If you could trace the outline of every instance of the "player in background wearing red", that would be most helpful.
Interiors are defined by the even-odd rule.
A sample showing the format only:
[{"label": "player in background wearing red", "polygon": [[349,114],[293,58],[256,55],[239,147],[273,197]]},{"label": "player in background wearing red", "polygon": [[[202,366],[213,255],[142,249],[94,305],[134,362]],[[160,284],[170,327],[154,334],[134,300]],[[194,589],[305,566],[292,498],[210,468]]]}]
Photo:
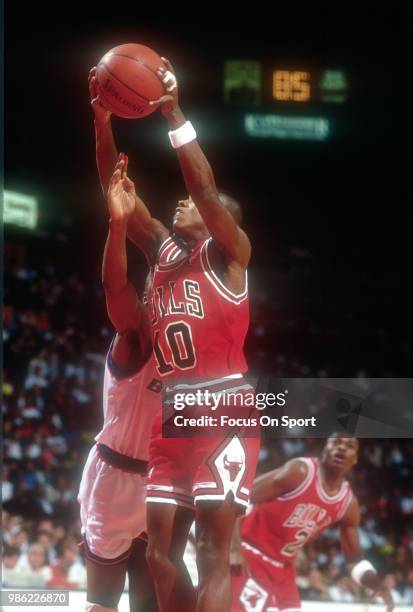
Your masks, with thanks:
[{"label": "player in background wearing red", "polygon": [[83,473],[78,497],[81,508],[81,517],[87,572],[87,611],[115,612],[124,587],[127,572],[129,579],[130,612],[154,612],[158,609],[151,575],[146,562],[146,535],[145,480],[147,472],[149,439],[153,420],[160,408],[160,394],[162,385],[157,376],[153,359],[149,323],[145,307],[140,301],[134,288],[127,278],[126,233],[127,221],[135,206],[134,184],[127,177],[127,159],[122,156],[111,179],[107,196],[110,218],[102,269],[102,278],[105,291],[108,314],[116,333],[106,358],[103,394],[104,423],[89,454]]},{"label": "player in background wearing red", "polygon": [[360,547],[358,528],[360,524],[360,508],[346,477],[357,461],[359,443],[357,439],[336,434],[327,440],[321,459],[300,457],[289,461],[281,467],[259,477],[255,480],[251,496],[253,507],[250,513],[235,525],[231,561],[234,570],[238,564],[243,570],[242,575],[232,575],[233,600],[231,612],[301,612],[301,601],[295,581],[294,559],[302,547],[331,525],[338,524],[342,549],[347,562],[349,571],[356,582],[383,598],[387,612],[394,610],[390,592],[383,586],[373,567],[364,557]]}]

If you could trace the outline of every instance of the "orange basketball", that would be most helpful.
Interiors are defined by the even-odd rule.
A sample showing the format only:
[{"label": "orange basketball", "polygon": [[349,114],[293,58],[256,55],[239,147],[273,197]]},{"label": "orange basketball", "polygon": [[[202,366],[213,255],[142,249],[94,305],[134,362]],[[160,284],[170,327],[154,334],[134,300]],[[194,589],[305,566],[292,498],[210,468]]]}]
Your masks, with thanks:
[{"label": "orange basketball", "polygon": [[164,65],[159,55],[151,49],[143,45],[137,44],[125,44],[116,47],[107,52],[98,63],[96,73],[101,101],[108,110],[119,117],[130,119],[146,117],[157,109],[158,105],[153,106],[149,105],[149,101],[158,99],[165,93],[164,88],[155,71]]}]

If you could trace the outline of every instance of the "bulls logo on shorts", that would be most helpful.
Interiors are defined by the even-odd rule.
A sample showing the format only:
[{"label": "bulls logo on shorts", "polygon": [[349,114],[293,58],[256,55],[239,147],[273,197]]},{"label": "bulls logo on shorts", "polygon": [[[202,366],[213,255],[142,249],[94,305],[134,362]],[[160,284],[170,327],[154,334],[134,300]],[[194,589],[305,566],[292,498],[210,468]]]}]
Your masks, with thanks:
[{"label": "bulls logo on shorts", "polygon": [[265,604],[268,597],[268,593],[251,578],[249,578],[246,583],[240,595],[240,602],[246,612],[263,612],[265,608]]},{"label": "bulls logo on shorts", "polygon": [[245,440],[234,434],[232,437],[223,439],[210,455],[206,462],[210,475],[214,480],[203,480],[194,486],[195,497],[196,501],[202,499],[225,499],[231,491],[236,502],[246,506],[248,502],[249,490],[244,485],[247,475],[247,460],[245,444]]},{"label": "bulls logo on shorts", "polygon": [[233,455],[229,453],[226,453],[223,459],[224,467],[229,473],[231,482],[235,481],[237,476],[241,470],[244,464],[244,460],[242,456]]},{"label": "bulls logo on shorts", "polygon": [[235,435],[220,448],[216,456],[211,458],[218,473],[226,494],[231,489],[235,494],[238,486],[245,472],[245,450],[241,440],[238,436]]}]

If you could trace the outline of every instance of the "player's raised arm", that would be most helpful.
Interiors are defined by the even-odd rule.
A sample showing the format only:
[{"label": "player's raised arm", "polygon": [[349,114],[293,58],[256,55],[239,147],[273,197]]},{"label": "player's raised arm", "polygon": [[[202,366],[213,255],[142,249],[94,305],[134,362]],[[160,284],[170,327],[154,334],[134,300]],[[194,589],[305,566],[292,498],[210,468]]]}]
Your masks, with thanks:
[{"label": "player's raised arm", "polygon": [[255,479],[250,499],[251,503],[256,504],[267,502],[292,491],[298,488],[307,476],[308,470],[307,464],[299,459],[292,459],[281,467],[266,473]]},{"label": "player's raised arm", "polygon": [[127,272],[126,237],[128,219],[134,208],[135,191],[133,182],[127,177],[127,161],[120,156],[110,182],[107,197],[110,216],[109,229],[104,252],[102,271],[102,280],[105,292],[109,318],[120,336],[126,335],[130,342],[124,343],[123,354],[117,354],[116,359],[119,364],[130,362],[129,345],[134,351],[138,345],[140,355],[147,355],[151,347],[148,321],[145,309],[138,297],[135,289],[128,279]]},{"label": "player's raised arm", "polygon": [[90,70],[88,80],[91,106],[94,113],[95,141],[96,141],[96,161],[101,185],[104,195],[106,196],[118,157],[118,153],[114,139],[111,124],[111,112],[106,109],[100,100],[96,75],[96,66]]},{"label": "player's raised arm", "polygon": [[371,563],[365,559],[360,546],[359,534],[358,530],[360,525],[360,510],[357,500],[354,496],[343,518],[340,523],[340,537],[342,549],[351,575],[356,582],[363,587],[369,589],[382,598],[386,606],[386,611],[391,612],[394,608],[392,597],[390,592],[382,583]]},{"label": "player's raised arm", "polygon": [[[89,86],[91,105],[94,112],[94,118],[96,145],[96,161],[102,189],[105,197],[108,191],[109,185],[118,159],[118,155],[111,124],[111,112],[106,109],[100,99],[96,75],[96,67],[89,71]],[[127,232],[129,237],[145,254],[150,264],[153,262],[160,244],[170,233],[161,222],[153,218],[145,204],[135,193],[134,209],[128,218]]]},{"label": "player's raised arm", "polygon": [[176,150],[187,190],[198,209],[206,225],[218,248],[224,255],[228,262],[235,261],[246,268],[248,264],[251,252],[251,246],[248,238],[226,206],[222,205],[211,167],[196,139],[196,134],[191,124],[187,122],[178,102],[178,87],[172,66],[168,60],[163,58],[165,69],[160,69],[158,73],[165,87],[167,93],[159,100],[152,103],[161,103],[161,111],[167,120],[170,127],[170,140]]}]

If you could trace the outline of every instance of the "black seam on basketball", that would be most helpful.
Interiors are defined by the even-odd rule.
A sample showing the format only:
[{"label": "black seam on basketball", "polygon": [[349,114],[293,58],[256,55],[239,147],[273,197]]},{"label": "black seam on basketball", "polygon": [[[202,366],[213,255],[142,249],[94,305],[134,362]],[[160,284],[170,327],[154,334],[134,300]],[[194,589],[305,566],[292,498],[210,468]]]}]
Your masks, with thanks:
[{"label": "black seam on basketball", "polygon": [[151,68],[151,67],[141,60],[132,56],[126,55],[127,54],[115,53],[110,54],[114,56],[124,57],[130,59],[139,63],[149,70],[159,79],[159,77],[156,72],[156,71]]},{"label": "black seam on basketball", "polygon": [[107,67],[105,63],[102,62],[98,64],[98,66],[102,65],[106,71],[110,74],[110,76],[118,82],[123,86],[146,102],[149,103],[150,100],[139,93],[137,92],[121,80]]}]

